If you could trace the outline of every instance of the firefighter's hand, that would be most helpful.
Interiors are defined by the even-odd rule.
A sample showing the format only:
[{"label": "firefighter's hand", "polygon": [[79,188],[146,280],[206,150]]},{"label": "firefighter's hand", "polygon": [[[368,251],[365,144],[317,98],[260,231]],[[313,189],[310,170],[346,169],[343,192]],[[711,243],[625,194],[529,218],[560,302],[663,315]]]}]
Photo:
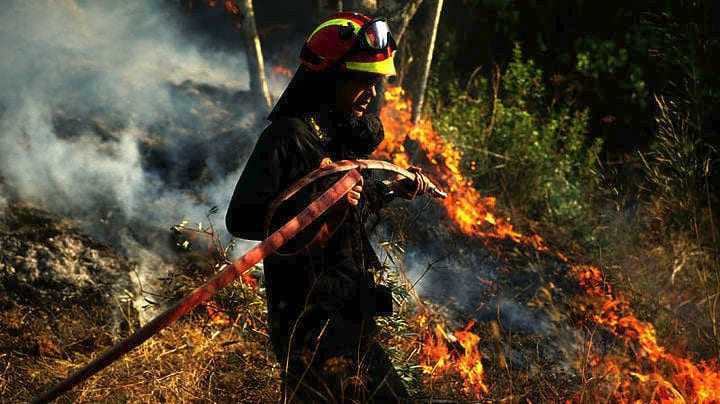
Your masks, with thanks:
[{"label": "firefighter's hand", "polygon": [[[347,193],[345,198],[349,204],[356,207],[359,203],[363,186],[363,180],[362,175],[357,184]],[[321,160],[320,164],[320,168],[325,168],[332,164],[331,158],[326,157]]]},{"label": "firefighter's hand", "polygon": [[394,192],[399,196],[405,199],[411,200],[415,198],[416,196],[424,194],[429,188],[430,180],[423,174],[420,167],[411,166],[407,170],[415,174],[415,178],[414,180],[398,175],[391,186]]},{"label": "firefighter's hand", "polygon": [[363,186],[363,177],[361,176],[358,182],[346,195],[346,199],[351,206],[357,206],[359,203]]},{"label": "firefighter's hand", "polygon": [[325,157],[323,158],[322,158],[320,163],[319,168],[326,168],[332,164],[332,160],[330,158],[326,157]]}]

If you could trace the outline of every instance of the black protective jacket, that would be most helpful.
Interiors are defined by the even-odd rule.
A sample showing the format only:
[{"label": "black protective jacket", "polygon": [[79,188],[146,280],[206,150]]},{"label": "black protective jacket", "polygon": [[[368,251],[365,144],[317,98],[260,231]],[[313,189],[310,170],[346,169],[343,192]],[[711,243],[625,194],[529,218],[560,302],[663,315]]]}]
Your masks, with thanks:
[{"label": "black protective jacket", "polygon": [[[371,271],[378,269],[380,264],[367,236],[364,224],[369,215],[378,211],[391,198],[386,185],[366,171],[360,205],[353,207],[343,199],[281,251],[266,258],[264,267],[271,338],[277,354],[284,355],[291,333],[300,348],[305,340],[311,340],[328,319],[335,318],[361,326],[374,316],[391,310],[392,303],[387,289],[376,285]],[[298,212],[340,177],[332,176],[311,186],[280,208],[269,229],[264,229],[267,209],[276,196],[300,178],[318,167],[322,158],[329,157],[334,161],[353,158],[367,158],[383,138],[382,124],[373,114],[357,119],[328,112],[304,113],[277,116],[261,135],[235,189],[226,218],[227,227],[232,234],[242,239],[261,240]],[[323,222],[330,223],[333,232],[324,245],[305,246]],[[340,351],[347,344],[339,341],[333,344]],[[344,330],[352,333],[363,332],[358,330]]]}]

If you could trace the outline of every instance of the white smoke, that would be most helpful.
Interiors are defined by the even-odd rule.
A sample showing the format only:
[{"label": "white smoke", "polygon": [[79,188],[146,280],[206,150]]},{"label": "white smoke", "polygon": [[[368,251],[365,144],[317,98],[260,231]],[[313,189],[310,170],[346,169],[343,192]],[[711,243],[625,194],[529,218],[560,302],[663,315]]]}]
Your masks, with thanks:
[{"label": "white smoke", "polygon": [[[230,94],[249,88],[244,54],[202,48],[175,24],[177,15],[160,1],[5,1],[0,12],[0,178],[11,197],[34,202],[56,213],[72,216],[90,223],[89,228],[102,238],[107,229],[99,230],[96,224],[109,219],[122,227],[109,230],[125,233],[134,222],[164,230],[186,218],[192,221],[204,220],[206,212],[215,205],[220,208],[216,226],[225,241],[229,239],[221,219],[262,120],[248,105],[227,100],[223,105],[216,105],[206,98],[190,99],[187,93],[177,94],[185,82],[222,90]],[[185,188],[168,185],[168,179],[145,167],[142,144],[156,143],[170,162],[182,163],[184,159],[199,158],[209,174],[199,183]],[[246,137],[226,139],[226,145],[246,145],[242,147],[222,147],[227,154],[223,156],[210,155],[213,149],[203,139],[213,132]],[[80,117],[84,121],[75,128],[66,123],[62,133],[58,132],[57,116]],[[230,174],[218,168],[229,155],[239,162]],[[148,251],[136,251],[137,243],[125,252],[141,262]],[[143,276],[153,278],[163,274],[149,275],[150,267]],[[188,149],[202,155],[188,156]],[[126,236],[110,237],[105,238],[120,240]]]},{"label": "white smoke", "polygon": [[78,212],[96,208],[93,203],[99,199],[110,199],[124,202],[118,205],[130,218],[138,208],[142,195],[139,191],[149,186],[142,170],[136,141],[131,132],[124,133],[118,141],[105,145],[90,135],[71,140],[58,139],[52,128],[49,105],[39,102],[38,98],[25,98],[16,110],[6,113],[0,123],[2,159],[0,167],[8,185],[22,198],[35,201],[57,212]]},{"label": "white smoke", "polygon": [[[190,79],[203,83],[245,88],[247,81],[244,56],[212,53],[200,53],[181,38],[166,15],[150,7],[154,2],[94,2],[81,6],[71,1],[53,3],[17,2],[4,6],[4,13],[0,18],[0,47],[6,49],[0,62],[0,102],[5,110],[0,123],[2,130],[1,169],[6,181],[21,197],[36,200],[63,210],[81,209],[96,196],[109,196],[120,203],[128,216],[136,215],[144,204],[165,203],[177,195],[165,195],[161,185],[143,172],[138,153],[137,141],[148,127],[171,116],[173,107],[168,85]],[[93,136],[65,139],[59,138],[52,124],[52,110],[71,108],[87,112],[98,107],[109,110],[128,125],[115,143],[109,144]],[[180,207],[188,202],[184,197],[166,208]]]}]

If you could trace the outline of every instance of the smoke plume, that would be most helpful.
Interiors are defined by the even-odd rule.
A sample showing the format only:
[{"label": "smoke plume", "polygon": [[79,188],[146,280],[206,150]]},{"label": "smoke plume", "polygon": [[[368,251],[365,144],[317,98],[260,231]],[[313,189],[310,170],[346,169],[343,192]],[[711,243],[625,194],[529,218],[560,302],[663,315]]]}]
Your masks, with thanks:
[{"label": "smoke plume", "polygon": [[[10,1],[4,3],[0,12],[0,173],[1,203],[7,198],[31,201],[55,213],[76,217],[94,236],[125,249],[125,253],[139,262],[139,271],[147,282],[161,275],[142,263],[158,262],[148,258],[169,247],[156,235],[185,218],[200,222],[214,205],[224,212],[236,181],[265,119],[246,95],[249,80],[243,53],[208,49],[180,28],[177,11],[160,1],[65,1]],[[221,220],[216,220],[223,240],[229,239]]]}]

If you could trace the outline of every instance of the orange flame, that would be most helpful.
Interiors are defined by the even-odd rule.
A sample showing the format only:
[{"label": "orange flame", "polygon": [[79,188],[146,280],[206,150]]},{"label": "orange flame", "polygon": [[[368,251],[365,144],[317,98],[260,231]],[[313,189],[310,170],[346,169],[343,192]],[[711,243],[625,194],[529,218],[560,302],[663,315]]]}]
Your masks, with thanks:
[{"label": "orange flame", "polygon": [[425,364],[423,367],[423,371],[428,374],[433,374],[437,371],[442,372],[446,370],[452,358],[446,343],[447,335],[442,327],[438,323],[434,329],[434,333],[429,333],[424,337],[423,354]]},{"label": "orange flame", "polygon": [[443,202],[450,216],[464,234],[476,237],[509,238],[517,242],[529,244],[540,250],[546,250],[542,238],[535,236],[527,237],[515,231],[512,225],[505,220],[494,215],[495,197],[482,197],[469,180],[463,176],[461,168],[462,155],[456,147],[442,138],[433,128],[430,119],[421,119],[416,125],[412,124],[410,105],[403,95],[402,88],[392,87],[385,94],[385,105],[380,112],[385,129],[385,138],[375,153],[380,157],[388,159],[400,166],[409,166],[411,159],[405,148],[406,138],[417,142],[434,168],[435,179],[448,191],[448,196]]},{"label": "orange flame", "polygon": [[455,331],[454,334],[464,351],[457,363],[458,369],[464,381],[466,392],[470,392],[474,393],[478,399],[481,393],[485,394],[489,391],[483,381],[484,369],[481,360],[481,355],[478,349],[478,344],[480,340],[479,336],[470,331],[475,324],[475,321],[470,321],[463,330]]},{"label": "orange flame", "polygon": [[[637,319],[624,299],[615,297],[611,288],[604,282],[601,270],[593,266],[573,265],[561,252],[552,252],[539,235],[524,235],[515,230],[510,223],[494,214],[495,198],[482,197],[470,181],[462,175],[461,164],[462,155],[456,147],[442,138],[433,128],[430,120],[424,118],[416,125],[412,124],[409,103],[399,87],[391,87],[385,94],[385,104],[380,113],[385,129],[385,139],[376,152],[377,157],[386,159],[402,166],[409,166],[412,159],[406,148],[407,140],[415,141],[433,168],[427,173],[450,194],[443,202],[449,216],[461,232],[467,235],[487,239],[504,239],[529,246],[539,251],[548,252],[569,265],[589,300],[589,321],[607,329],[625,342],[639,347],[631,358],[627,358],[624,362],[610,358],[592,360],[592,364],[607,375],[615,375],[619,383],[612,395],[617,401],[626,402],[631,401],[720,403],[720,370],[715,362],[695,362],[671,353],[658,343],[653,325]],[[463,378],[466,388],[479,396],[488,392],[483,380],[483,370],[477,345],[479,337],[466,329],[453,333],[454,338],[463,347],[464,353],[459,355],[448,348],[447,341],[453,340],[439,324],[425,334],[423,350],[423,368],[426,373],[436,375],[454,368]],[[428,325],[426,318],[420,318],[421,329]]]},{"label": "orange flame", "polygon": [[[423,372],[431,377],[453,372],[462,378],[465,392],[473,395],[479,399],[483,394],[487,394],[488,389],[483,380],[484,376],[484,370],[481,360],[481,354],[478,349],[479,336],[470,331],[474,325],[475,321],[470,321],[463,329],[455,331],[452,335],[448,334],[442,325],[436,324],[432,333],[427,331],[424,336],[421,360]],[[459,343],[462,348],[462,352],[450,349],[447,344],[447,340]],[[420,324],[427,324],[427,319],[421,315]]]},{"label": "orange flame", "polygon": [[[698,403],[720,403],[720,373],[716,362],[700,362],[696,364],[690,360],[671,353],[658,343],[655,329],[652,324],[640,321],[631,311],[627,302],[621,297],[614,297],[610,285],[605,284],[600,269],[592,266],[573,266],[572,270],[578,277],[580,284],[588,295],[595,298],[594,307],[595,312],[592,316],[592,321],[608,329],[615,335],[628,342],[639,345],[638,359],[644,359],[643,363],[631,363],[622,368],[611,360],[605,366],[613,373],[626,377],[631,376],[638,384],[655,386],[652,393],[658,402],[685,402],[686,398]],[[618,399],[623,399],[633,397],[632,383],[623,383],[616,395]],[[632,369],[643,365],[653,371],[644,373]]]}]

